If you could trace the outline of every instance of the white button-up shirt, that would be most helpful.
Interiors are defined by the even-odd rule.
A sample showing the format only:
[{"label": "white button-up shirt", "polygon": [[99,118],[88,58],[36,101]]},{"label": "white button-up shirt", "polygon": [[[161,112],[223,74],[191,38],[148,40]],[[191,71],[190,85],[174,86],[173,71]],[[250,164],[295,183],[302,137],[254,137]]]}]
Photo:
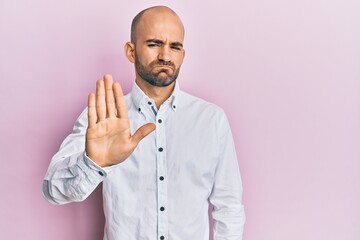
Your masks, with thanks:
[{"label": "white button-up shirt", "polygon": [[104,210],[106,221],[104,240],[209,240],[209,223],[208,214],[209,202],[213,205],[212,215],[214,220],[214,240],[242,240],[245,217],[242,201],[242,185],[232,136],[226,116],[219,107],[181,91],[177,83],[170,98],[157,109],[154,101],[145,95],[134,82],[133,90],[126,97],[129,117],[132,133],[145,123],[152,122],[156,124],[156,130],[142,140],[130,157],[120,164],[103,168],[94,163],[85,153],[85,135],[87,127],[87,110],[85,109],[76,122],[72,132],[64,141],[59,150],[52,159],[43,183],[43,193],[47,200],[55,204],[62,204],[75,201],[82,201],[103,181]]}]

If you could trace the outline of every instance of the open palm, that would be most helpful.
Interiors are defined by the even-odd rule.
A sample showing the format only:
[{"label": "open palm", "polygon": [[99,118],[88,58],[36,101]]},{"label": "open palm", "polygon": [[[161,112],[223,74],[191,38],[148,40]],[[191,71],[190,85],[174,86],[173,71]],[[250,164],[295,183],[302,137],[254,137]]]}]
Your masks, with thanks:
[{"label": "open palm", "polygon": [[98,80],[96,87],[96,94],[93,93],[89,94],[88,105],[88,128],[86,134],[86,153],[92,160],[102,167],[109,166],[120,163],[126,159],[134,150],[141,140],[155,129],[155,124],[151,123],[146,124],[141,127],[131,136],[130,125],[128,117],[126,104],[121,87],[119,83],[113,83],[111,75],[105,75],[103,80]]}]

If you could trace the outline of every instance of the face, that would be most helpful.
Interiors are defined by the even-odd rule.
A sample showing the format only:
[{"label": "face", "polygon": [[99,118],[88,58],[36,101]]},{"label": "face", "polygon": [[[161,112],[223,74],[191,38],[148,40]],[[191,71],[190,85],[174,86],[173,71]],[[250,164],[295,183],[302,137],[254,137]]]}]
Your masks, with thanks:
[{"label": "face", "polygon": [[132,43],[133,51],[133,61],[135,64],[136,73],[138,78],[145,81],[154,86],[163,87],[168,86],[174,82],[177,79],[184,56],[185,53],[183,47],[184,32],[182,24],[176,15],[169,13],[160,13],[156,14],[150,14],[144,15],[137,28],[136,42]]}]

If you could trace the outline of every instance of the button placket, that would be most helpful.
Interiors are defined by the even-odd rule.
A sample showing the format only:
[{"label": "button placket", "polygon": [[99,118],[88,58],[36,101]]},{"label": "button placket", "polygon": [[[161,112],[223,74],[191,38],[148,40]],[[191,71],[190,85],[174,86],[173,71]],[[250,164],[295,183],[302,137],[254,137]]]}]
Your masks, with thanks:
[{"label": "button placket", "polygon": [[157,115],[156,120],[156,145],[157,167],[157,173],[158,179],[157,183],[158,195],[158,232],[160,239],[166,239],[168,230],[168,226],[167,209],[166,211],[167,203],[167,183],[165,179],[167,171],[166,156],[166,133],[164,124],[159,124],[164,121],[162,120],[159,122],[160,119],[164,119],[163,112],[164,108],[161,108]]}]

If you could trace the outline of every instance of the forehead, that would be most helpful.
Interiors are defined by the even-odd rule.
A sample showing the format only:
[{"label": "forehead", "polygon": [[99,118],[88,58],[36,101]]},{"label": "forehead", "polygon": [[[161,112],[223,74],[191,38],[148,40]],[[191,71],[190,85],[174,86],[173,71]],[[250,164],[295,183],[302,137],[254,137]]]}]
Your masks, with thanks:
[{"label": "forehead", "polygon": [[179,17],[174,14],[170,13],[155,13],[149,12],[151,13],[145,13],[141,19],[137,27],[136,31],[137,39],[141,41],[145,41],[148,39],[157,39],[165,41],[175,42],[183,42],[184,38],[184,30],[183,25]]}]

